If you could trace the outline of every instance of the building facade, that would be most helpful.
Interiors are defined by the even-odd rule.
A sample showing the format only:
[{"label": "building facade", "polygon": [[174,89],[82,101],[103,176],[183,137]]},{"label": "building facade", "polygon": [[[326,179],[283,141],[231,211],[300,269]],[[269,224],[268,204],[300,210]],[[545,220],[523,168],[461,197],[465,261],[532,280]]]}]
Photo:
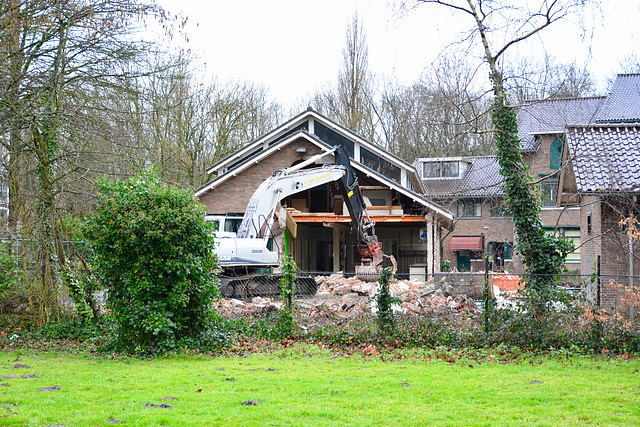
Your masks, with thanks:
[{"label": "building facade", "polygon": [[[375,222],[375,230],[385,253],[397,257],[399,273],[409,273],[412,266],[420,266],[427,275],[439,271],[441,238],[451,226],[454,216],[442,207],[424,197],[421,180],[412,166],[313,110],[307,110],[210,167],[208,172],[213,175],[212,180],[197,190],[196,195],[209,214],[242,216],[252,195],[262,181],[276,171],[298,164],[339,144],[345,147],[358,178],[371,219]],[[328,272],[335,271],[353,272],[360,261],[360,254],[356,247],[356,240],[351,230],[351,219],[344,206],[341,194],[335,183],[331,182],[293,195],[282,200],[281,204],[293,222],[294,236],[291,247],[296,264],[303,270]],[[282,230],[274,230],[273,243],[282,254],[283,248]],[[333,163],[332,156],[327,156],[321,162]]]}]

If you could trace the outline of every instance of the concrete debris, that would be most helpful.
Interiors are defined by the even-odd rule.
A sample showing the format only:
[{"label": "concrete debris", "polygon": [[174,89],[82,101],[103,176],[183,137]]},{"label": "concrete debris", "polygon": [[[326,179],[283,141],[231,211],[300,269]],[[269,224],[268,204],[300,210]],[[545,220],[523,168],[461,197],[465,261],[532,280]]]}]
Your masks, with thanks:
[{"label": "concrete debris", "polygon": [[[377,283],[360,280],[354,277],[345,277],[341,274],[333,274],[329,276],[316,276],[315,280],[318,286],[316,296],[296,300],[297,307],[304,316],[349,319],[376,312],[374,301]],[[473,298],[467,295],[457,292],[453,286],[445,280],[436,282],[431,279],[425,282],[404,280],[393,280],[390,285],[391,294],[398,299],[399,311],[409,314],[434,316],[473,314],[478,314],[479,311]],[[250,301],[241,301],[237,299],[221,299],[218,303],[218,309],[220,313],[229,317],[262,314],[277,311],[283,307],[282,301],[272,298],[255,297]]]}]

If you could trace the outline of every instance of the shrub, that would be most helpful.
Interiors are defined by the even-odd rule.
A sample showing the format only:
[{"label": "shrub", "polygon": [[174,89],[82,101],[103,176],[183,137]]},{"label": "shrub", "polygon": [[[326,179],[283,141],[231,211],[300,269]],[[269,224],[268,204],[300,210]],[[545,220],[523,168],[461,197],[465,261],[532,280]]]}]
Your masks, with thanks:
[{"label": "shrub", "polygon": [[211,274],[216,265],[213,250],[213,235],[210,226],[204,222],[203,209],[189,192],[166,187],[155,175],[148,173],[132,178],[126,182],[98,181],[98,208],[87,224],[87,235],[92,237],[91,243],[99,276],[108,290],[107,308],[111,310],[116,323],[114,344],[117,349],[140,354],[161,354],[179,347],[185,340],[190,342],[206,334],[206,329],[212,309],[211,302],[218,292]]},{"label": "shrub", "polygon": [[380,271],[377,288],[377,292],[375,298],[377,307],[376,322],[379,332],[382,336],[389,334],[393,331],[395,324],[395,315],[393,311],[393,304],[398,301],[391,294],[389,288],[389,284],[392,274],[392,270],[389,268],[384,268]]}]

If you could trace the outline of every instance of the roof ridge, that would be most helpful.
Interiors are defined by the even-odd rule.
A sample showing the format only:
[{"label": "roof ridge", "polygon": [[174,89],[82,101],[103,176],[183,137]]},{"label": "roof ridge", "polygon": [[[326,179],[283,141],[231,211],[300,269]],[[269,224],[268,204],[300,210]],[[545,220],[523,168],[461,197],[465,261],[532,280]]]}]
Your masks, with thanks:
[{"label": "roof ridge", "polygon": [[640,127],[640,121],[630,122],[617,122],[613,121],[611,122],[604,122],[588,124],[576,124],[566,125],[567,128],[596,128],[617,127],[629,127],[627,128],[636,127]]},{"label": "roof ridge", "polygon": [[516,107],[520,107],[538,103],[543,103],[543,102],[547,103],[561,101],[585,100],[605,99],[608,97],[605,95],[593,95],[595,96],[579,97],[569,97],[549,98],[541,99],[527,100],[522,104],[516,105]]}]

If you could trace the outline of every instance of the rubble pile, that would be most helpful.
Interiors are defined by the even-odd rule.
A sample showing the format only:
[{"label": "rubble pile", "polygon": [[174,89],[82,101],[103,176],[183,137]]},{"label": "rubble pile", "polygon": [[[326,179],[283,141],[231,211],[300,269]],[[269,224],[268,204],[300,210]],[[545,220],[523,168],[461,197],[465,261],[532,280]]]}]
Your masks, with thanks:
[{"label": "rubble pile", "polygon": [[[345,277],[341,274],[333,274],[329,276],[319,276],[315,278],[318,288],[315,296],[298,300],[297,305],[302,314],[312,317],[323,317],[356,318],[375,311],[374,298],[378,283],[362,281],[354,277]],[[466,294],[461,294],[449,283],[444,279],[436,283],[432,279],[426,282],[403,280],[394,280],[390,285],[391,294],[400,300],[397,309],[408,314],[437,316],[455,314],[477,313],[478,309],[474,300]],[[271,298],[254,297],[251,301],[243,301],[235,299],[220,300],[218,309],[221,314],[230,316],[263,314],[276,311],[282,307],[282,302]]]}]

